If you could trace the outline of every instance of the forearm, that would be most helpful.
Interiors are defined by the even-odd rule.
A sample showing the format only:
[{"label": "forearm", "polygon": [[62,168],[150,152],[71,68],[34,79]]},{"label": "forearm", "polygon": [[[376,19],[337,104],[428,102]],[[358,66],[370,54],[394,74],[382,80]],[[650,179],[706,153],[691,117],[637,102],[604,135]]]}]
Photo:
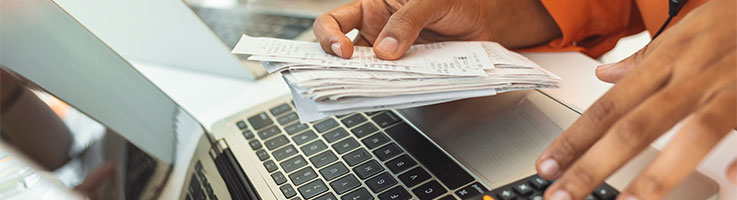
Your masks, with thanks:
[{"label": "forearm", "polygon": [[490,36],[490,40],[498,42],[503,45],[510,48],[522,48],[536,46],[546,43],[555,38],[561,37],[561,31],[552,17],[539,0],[517,0],[513,1],[493,1],[486,5],[487,12],[491,13],[485,25],[490,27],[486,30],[494,30]]}]

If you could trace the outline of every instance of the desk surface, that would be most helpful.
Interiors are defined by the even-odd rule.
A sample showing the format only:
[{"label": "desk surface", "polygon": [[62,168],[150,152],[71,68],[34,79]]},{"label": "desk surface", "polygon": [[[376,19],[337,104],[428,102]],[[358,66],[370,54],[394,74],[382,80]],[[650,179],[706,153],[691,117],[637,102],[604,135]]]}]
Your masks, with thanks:
[{"label": "desk surface", "polygon": [[[209,130],[213,123],[220,119],[245,109],[265,102],[290,92],[279,75],[270,75],[258,81],[239,80],[212,74],[170,67],[149,63],[132,61],[134,65],[165,92],[187,110]],[[563,53],[528,53],[524,55],[563,78],[561,89],[544,90],[544,92],[570,105],[577,110],[583,110],[587,108],[611,86],[596,79],[594,69],[598,62],[580,53],[567,52]],[[720,199],[737,199],[737,187],[729,183],[724,174],[728,163],[737,158],[733,151],[737,143],[737,132],[733,131],[717,147],[698,167],[699,171],[717,181],[720,186]],[[674,134],[671,130],[652,145],[661,150]]]}]

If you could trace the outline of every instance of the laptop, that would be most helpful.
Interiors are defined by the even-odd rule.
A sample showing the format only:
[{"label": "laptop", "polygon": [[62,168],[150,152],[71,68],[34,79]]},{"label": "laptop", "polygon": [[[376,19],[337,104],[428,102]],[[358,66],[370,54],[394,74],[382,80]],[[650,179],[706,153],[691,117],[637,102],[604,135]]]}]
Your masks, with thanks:
[{"label": "laptop", "polygon": [[[540,91],[521,91],[418,108],[361,113],[330,117],[313,123],[300,124],[289,94],[224,118],[207,130],[180,106],[160,90],[113,50],[51,1],[41,0],[3,0],[2,15],[3,66],[35,82],[42,88],[90,116],[115,132],[157,163],[151,173],[122,173],[111,198],[219,199],[310,199],[332,200],[393,199],[458,199],[477,198],[483,192],[501,188],[535,174],[533,163],[538,154],[578,117],[579,113]],[[690,177],[670,194],[669,199],[705,199],[713,197],[717,190],[716,183],[695,171]],[[598,188],[608,194],[624,188],[629,180],[657,154],[657,150],[649,149]],[[516,194],[517,190],[512,189],[495,197],[502,199],[537,199],[542,191]],[[146,177],[158,177],[152,173],[167,175],[166,181],[152,180]],[[125,196],[133,185],[139,195]],[[122,158],[128,163],[134,170],[138,161]],[[602,199],[597,190],[591,198]],[[135,184],[126,184],[126,180],[140,180]],[[126,152],[105,152],[119,155]]]}]

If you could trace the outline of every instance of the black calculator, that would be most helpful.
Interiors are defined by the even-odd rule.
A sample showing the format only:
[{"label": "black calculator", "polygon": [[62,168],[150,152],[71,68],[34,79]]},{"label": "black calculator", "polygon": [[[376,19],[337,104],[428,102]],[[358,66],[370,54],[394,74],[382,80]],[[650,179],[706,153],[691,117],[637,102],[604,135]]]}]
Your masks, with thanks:
[{"label": "black calculator", "polygon": [[[499,187],[487,192],[475,199],[490,200],[543,200],[544,193],[548,186],[554,182],[540,178],[538,175],[533,175],[512,183]],[[616,189],[605,183],[596,188],[593,193],[587,196],[584,200],[614,200],[619,193]]]}]

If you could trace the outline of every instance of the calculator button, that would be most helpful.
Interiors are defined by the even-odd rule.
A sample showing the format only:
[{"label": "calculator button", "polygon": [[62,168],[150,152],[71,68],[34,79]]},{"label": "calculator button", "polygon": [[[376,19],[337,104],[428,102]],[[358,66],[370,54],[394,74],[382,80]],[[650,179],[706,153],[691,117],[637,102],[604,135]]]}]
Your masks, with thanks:
[{"label": "calculator button", "polygon": [[416,165],[417,163],[411,158],[407,155],[406,154],[397,158],[386,163],[385,164],[393,173],[397,174],[410,168]]},{"label": "calculator button", "polygon": [[264,112],[258,114],[248,118],[247,121],[250,123],[254,130],[258,130],[264,127],[273,123],[272,119]]},{"label": "calculator button", "polygon": [[399,179],[406,185],[409,187],[413,187],[418,184],[425,181],[426,180],[430,179],[430,176],[426,171],[419,167],[417,167],[403,174],[399,175]]},{"label": "calculator button", "polygon": [[447,192],[447,190],[442,187],[437,181],[431,181],[418,187],[412,190],[412,192],[416,195],[422,200],[428,200],[433,199]]},{"label": "calculator button", "polygon": [[366,185],[374,192],[377,193],[381,191],[397,184],[397,181],[389,174],[385,172],[377,176],[366,181]]},{"label": "calculator button", "polygon": [[614,199],[617,195],[615,191],[604,186],[601,186],[594,190],[594,195],[603,200],[609,200]]},{"label": "calculator button", "polygon": [[448,196],[445,196],[441,198],[437,199],[440,200],[457,200],[457,198],[456,198],[451,195],[446,195]]},{"label": "calculator button", "polygon": [[505,190],[502,190],[497,193],[497,197],[498,197],[503,200],[513,200],[517,197],[516,196],[512,190],[508,189],[503,189]]},{"label": "calculator button", "polygon": [[354,175],[348,175],[346,176],[341,178],[334,181],[330,183],[330,185],[337,194],[342,194],[347,192],[361,185],[360,181],[357,180]]},{"label": "calculator button", "polygon": [[523,196],[525,196],[529,195],[534,192],[533,191],[531,187],[531,186],[526,183],[521,183],[514,186],[514,190],[519,194]]},{"label": "calculator button", "polygon": [[331,165],[327,167],[320,170],[319,171],[320,173],[323,177],[324,178],[329,181],[349,172],[349,170],[342,163],[338,162],[336,163]]},{"label": "calculator button", "polygon": [[530,182],[531,186],[532,186],[537,190],[545,190],[550,184],[550,182],[541,178],[541,177],[540,177],[536,175],[532,177],[529,182]]},{"label": "calculator button", "polygon": [[379,199],[382,200],[408,200],[412,198],[412,197],[403,187],[399,186],[394,188],[393,188],[379,195]]}]

